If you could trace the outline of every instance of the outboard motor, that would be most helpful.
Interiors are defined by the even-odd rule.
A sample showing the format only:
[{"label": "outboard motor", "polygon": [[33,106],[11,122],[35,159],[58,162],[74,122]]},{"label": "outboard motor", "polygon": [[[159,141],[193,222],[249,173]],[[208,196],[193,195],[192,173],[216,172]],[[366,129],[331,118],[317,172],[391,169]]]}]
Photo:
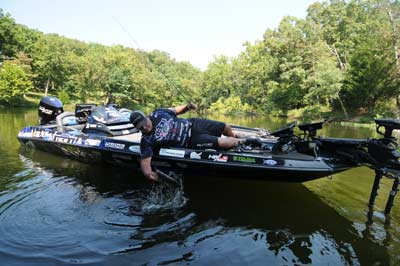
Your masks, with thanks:
[{"label": "outboard motor", "polygon": [[41,99],[41,100],[39,104],[38,111],[39,121],[40,125],[43,125],[52,123],[56,121],[56,117],[60,114],[64,112],[62,102],[57,98],[53,96],[46,96]]}]

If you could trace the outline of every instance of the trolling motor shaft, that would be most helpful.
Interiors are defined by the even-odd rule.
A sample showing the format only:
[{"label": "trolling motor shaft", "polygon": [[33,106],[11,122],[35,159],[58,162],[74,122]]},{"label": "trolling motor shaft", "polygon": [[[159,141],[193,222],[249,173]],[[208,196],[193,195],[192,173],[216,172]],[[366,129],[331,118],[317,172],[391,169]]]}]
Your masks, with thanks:
[{"label": "trolling motor shaft", "polygon": [[[374,206],[376,196],[378,195],[379,183],[383,176],[394,179],[393,184],[385,209],[385,214],[389,215],[394,204],[394,200],[397,193],[400,181],[400,160],[399,162],[400,155],[395,137],[393,137],[393,130],[397,130],[400,129],[400,120],[390,119],[376,119],[376,132],[384,137],[380,139],[374,139],[368,140],[367,145],[369,155],[367,165],[375,170],[376,175],[370,197],[369,204],[371,208]],[[383,133],[381,130],[382,126],[385,130]]]}]

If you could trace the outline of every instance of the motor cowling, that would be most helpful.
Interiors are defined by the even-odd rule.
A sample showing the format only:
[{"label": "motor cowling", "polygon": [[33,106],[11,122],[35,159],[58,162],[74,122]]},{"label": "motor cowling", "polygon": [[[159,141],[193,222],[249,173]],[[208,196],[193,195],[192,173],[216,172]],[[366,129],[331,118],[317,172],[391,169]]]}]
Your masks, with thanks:
[{"label": "motor cowling", "polygon": [[64,112],[62,102],[57,98],[53,96],[46,96],[41,99],[41,100],[39,104],[38,111],[39,121],[40,125],[50,124],[56,121],[56,117],[60,114]]}]

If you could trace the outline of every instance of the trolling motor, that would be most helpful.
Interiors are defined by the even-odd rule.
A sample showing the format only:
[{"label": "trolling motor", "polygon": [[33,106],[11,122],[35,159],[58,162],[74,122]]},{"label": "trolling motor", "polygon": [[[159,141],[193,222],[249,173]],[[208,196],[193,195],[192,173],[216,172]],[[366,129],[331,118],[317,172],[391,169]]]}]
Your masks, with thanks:
[{"label": "trolling motor", "polygon": [[295,121],[287,125],[287,127],[278,130],[269,134],[275,137],[278,137],[278,140],[271,151],[275,153],[285,152],[287,149],[284,147],[293,144],[298,152],[313,155],[317,158],[317,143],[312,140],[316,137],[318,129],[322,129],[323,124],[325,121],[310,123],[306,124],[298,125],[298,127],[303,133],[303,137],[296,136],[294,133],[294,129],[297,124]]},{"label": "trolling motor", "polygon": [[278,139],[277,143],[273,146],[272,151],[274,153],[280,153],[285,151],[286,150],[284,147],[292,143],[292,141],[295,137],[294,133],[294,129],[297,123],[298,122],[290,122],[286,127],[273,132],[269,135],[271,135],[278,138]]},{"label": "trolling motor", "polygon": [[[396,138],[392,135],[394,130],[400,129],[400,120],[388,119],[376,119],[376,129],[377,133],[385,137],[378,139],[373,139],[368,142],[368,152],[373,160],[373,167],[378,168],[384,168],[388,171],[394,173],[400,171],[400,161],[399,163],[400,154],[397,149],[399,147],[396,141]],[[384,127],[385,131],[383,133],[380,129]]]},{"label": "trolling motor", "polygon": [[[371,160],[368,164],[370,168],[374,169],[376,174],[373,187],[371,192],[369,204],[370,208],[374,207],[375,199],[378,194],[379,185],[380,181],[383,176],[394,179],[392,187],[385,209],[385,214],[390,214],[391,209],[393,206],[394,199],[398,191],[400,174],[400,154],[398,150],[398,145],[394,136],[393,138],[393,130],[400,130],[400,120],[396,119],[375,119],[377,133],[384,137],[380,139],[372,139],[368,141],[367,146],[369,155]],[[382,127],[386,130],[383,132],[381,131]]]},{"label": "trolling motor", "polygon": [[303,130],[303,138],[295,143],[296,148],[299,152],[311,155],[318,157],[318,141],[314,140],[317,136],[317,131],[321,129],[322,129],[323,125],[325,121],[319,121],[321,122],[317,122],[299,125],[298,127],[302,132]]}]

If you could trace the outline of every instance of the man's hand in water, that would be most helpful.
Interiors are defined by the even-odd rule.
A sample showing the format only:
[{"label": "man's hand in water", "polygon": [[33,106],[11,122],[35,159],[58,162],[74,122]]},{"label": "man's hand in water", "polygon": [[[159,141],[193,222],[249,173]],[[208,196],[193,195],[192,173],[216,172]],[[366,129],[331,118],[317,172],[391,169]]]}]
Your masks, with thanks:
[{"label": "man's hand in water", "polygon": [[158,177],[157,173],[156,173],[152,171],[152,172],[146,177],[152,181],[158,181]]}]

